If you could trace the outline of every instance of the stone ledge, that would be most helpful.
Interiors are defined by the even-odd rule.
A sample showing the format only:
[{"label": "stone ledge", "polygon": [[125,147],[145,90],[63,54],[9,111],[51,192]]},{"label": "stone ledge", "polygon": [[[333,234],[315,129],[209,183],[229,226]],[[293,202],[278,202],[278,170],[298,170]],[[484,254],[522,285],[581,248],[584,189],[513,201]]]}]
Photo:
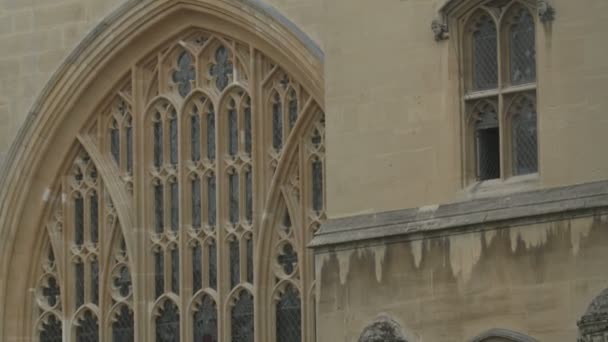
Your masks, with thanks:
[{"label": "stone ledge", "polygon": [[543,221],[568,213],[573,216],[601,208],[608,208],[608,180],[590,183],[512,194],[504,196],[466,201],[442,205],[429,206],[328,220],[322,226],[309,245],[312,249],[373,240],[405,238],[420,234],[463,232],[480,229],[480,225],[489,226],[509,222],[510,225],[527,224]]}]

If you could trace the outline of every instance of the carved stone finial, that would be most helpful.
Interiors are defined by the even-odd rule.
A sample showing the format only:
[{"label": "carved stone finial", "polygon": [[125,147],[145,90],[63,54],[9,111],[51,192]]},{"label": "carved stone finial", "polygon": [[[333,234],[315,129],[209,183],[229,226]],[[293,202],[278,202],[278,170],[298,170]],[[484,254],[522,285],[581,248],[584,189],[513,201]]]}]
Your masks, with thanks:
[{"label": "carved stone finial", "polygon": [[396,321],[385,315],[380,315],[373,323],[366,327],[360,336],[357,342],[384,342],[388,341],[393,342],[407,342],[400,325]]},{"label": "carved stone finial", "polygon": [[578,342],[584,342],[596,341],[599,342],[607,342],[608,340],[606,333],[608,333],[608,289],[605,289],[591,302],[585,314],[577,323],[579,330],[579,335]]},{"label": "carved stone finial", "polygon": [[540,18],[541,22],[545,23],[553,21],[555,16],[555,9],[549,4],[547,0],[538,0],[537,3],[538,14]]},{"label": "carved stone finial", "polygon": [[432,21],[431,28],[434,34],[435,39],[436,41],[440,41],[445,40],[449,38],[449,34],[447,24],[443,23],[440,19],[436,19]]}]

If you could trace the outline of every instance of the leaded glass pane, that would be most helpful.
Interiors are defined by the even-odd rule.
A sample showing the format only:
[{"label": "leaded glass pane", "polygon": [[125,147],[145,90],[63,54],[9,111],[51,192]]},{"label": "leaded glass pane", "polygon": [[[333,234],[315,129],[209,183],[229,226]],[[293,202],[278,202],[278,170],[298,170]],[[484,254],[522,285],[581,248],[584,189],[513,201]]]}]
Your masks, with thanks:
[{"label": "leaded glass pane", "polygon": [[230,284],[231,288],[233,288],[240,283],[240,259],[239,242],[235,237],[229,244],[230,260],[229,259],[230,265]]},{"label": "leaded glass pane", "polygon": [[287,210],[286,211],[283,220],[283,227],[285,234],[289,234],[292,226],[291,219]]},{"label": "leaded glass pane", "polygon": [[479,90],[492,89],[497,87],[498,81],[497,50],[497,35],[496,24],[489,14],[483,14],[476,20],[474,31],[472,35],[473,43],[473,86],[474,90]]},{"label": "leaded glass pane", "polygon": [[172,76],[173,82],[177,85],[178,93],[183,97],[187,96],[190,92],[192,88],[192,85],[196,77],[196,73],[193,61],[192,55],[186,51],[184,51],[177,57],[177,67]]},{"label": "leaded glass pane", "polygon": [[164,304],[159,316],[156,319],[156,342],[180,342],[180,323],[179,310],[176,304],[168,300]]},{"label": "leaded glass pane", "polygon": [[216,245],[214,241],[212,241],[209,246],[208,248],[209,276],[209,287],[217,290],[217,252]]},{"label": "leaded glass pane", "polygon": [[77,309],[84,304],[85,292],[85,280],[84,263],[79,261],[75,265],[75,304],[75,308]]},{"label": "leaded glass pane", "polygon": [[239,218],[239,178],[237,173],[234,170],[233,173],[229,175],[229,216],[230,222],[234,225],[238,224]]},{"label": "leaded glass pane", "polygon": [[253,196],[252,171],[248,169],[245,173],[245,203],[246,219],[249,224],[251,224],[253,219]]},{"label": "leaded glass pane", "polygon": [[98,243],[98,226],[99,222],[98,215],[99,214],[98,209],[98,195],[94,190],[91,195],[90,202],[90,236],[91,242],[95,244]]},{"label": "leaded glass pane", "polygon": [[253,241],[251,237],[249,237],[246,241],[246,245],[247,267],[247,281],[251,284],[253,284],[254,272],[254,260],[253,252],[254,254],[253,247]]},{"label": "leaded glass pane", "polygon": [[197,240],[192,248],[192,264],[193,294],[202,288],[202,248],[199,242]]},{"label": "leaded glass pane", "polygon": [[192,189],[191,187],[192,195],[192,227],[196,230],[200,230],[202,222],[201,208],[201,182],[200,178],[197,174],[192,181]]},{"label": "leaded glass pane", "polygon": [[298,114],[298,103],[297,96],[293,88],[290,92],[289,97],[289,101],[288,105],[289,111],[289,123],[290,129],[293,129],[297,120]]},{"label": "leaded glass pane", "polygon": [[158,115],[157,118],[158,121],[153,122],[153,131],[154,137],[153,141],[154,161],[154,166],[158,168],[162,167],[163,161],[163,132],[162,123],[160,120],[160,115]]},{"label": "leaded glass pane", "polygon": [[215,160],[216,151],[215,150],[215,116],[214,112],[209,112],[207,115],[207,158],[212,161]]},{"label": "leaded glass pane", "polygon": [[296,290],[291,286],[289,286],[282,295],[280,300],[276,305],[276,330],[277,342],[301,342],[301,301]]},{"label": "leaded glass pane", "polygon": [[154,258],[155,280],[155,292],[156,298],[160,297],[164,292],[164,256],[162,250],[154,251]]},{"label": "leaded glass pane", "polygon": [[510,62],[511,70],[511,83],[515,85],[527,83],[535,81],[536,77],[536,68],[535,31],[534,20],[530,12],[523,7],[519,7],[512,26],[511,27],[511,44],[510,48],[511,58]]},{"label": "leaded glass pane", "polygon": [[208,203],[208,225],[212,227],[216,225],[217,216],[216,205],[216,182],[215,175],[211,175],[208,179],[208,185],[207,189],[208,193],[208,199],[207,197]]},{"label": "leaded glass pane", "polygon": [[89,311],[85,311],[83,317],[79,319],[77,324],[76,331],[76,342],[98,342],[99,340],[98,322],[96,317]]},{"label": "leaded glass pane", "polygon": [[323,210],[323,168],[322,161],[318,159],[312,161],[312,191],[313,209],[318,213]]},{"label": "leaded glass pane", "polygon": [[118,127],[118,124],[116,120],[112,120],[112,127],[110,131],[110,150],[113,157],[115,161],[119,166],[120,164],[120,131]]},{"label": "leaded glass pane", "polygon": [[294,271],[298,261],[298,257],[291,244],[285,244],[282,249],[282,251],[278,258],[278,261],[286,275],[291,275]]},{"label": "leaded glass pane", "polygon": [[74,199],[74,219],[75,241],[75,245],[81,246],[84,242],[84,198],[78,194],[78,197]]},{"label": "leaded glass pane", "polygon": [[254,342],[254,327],[253,304],[253,297],[247,292],[243,291],[233,307],[231,314],[231,342]]},{"label": "leaded glass pane", "polygon": [[245,153],[250,157],[252,153],[252,121],[251,108],[249,102],[249,98],[244,110],[244,143]]},{"label": "leaded glass pane", "polygon": [[177,246],[173,246],[171,250],[171,288],[173,293],[179,294],[179,250]]},{"label": "leaded glass pane", "polygon": [[273,148],[276,150],[281,150],[283,143],[283,122],[282,105],[280,97],[278,93],[275,93],[273,98],[272,109],[272,134]]},{"label": "leaded glass pane", "polygon": [[134,342],[134,316],[132,311],[125,305],[121,306],[117,316],[112,324],[112,342]]},{"label": "leaded glass pane", "polygon": [[179,187],[177,181],[173,180],[174,181],[170,184],[171,192],[171,229],[173,232],[177,232],[179,227]]},{"label": "leaded glass pane", "polygon": [[40,342],[62,342],[62,322],[56,318],[56,316],[52,315],[48,317],[47,321],[42,323],[42,327],[40,331],[40,335],[39,336]]},{"label": "leaded glass pane", "polygon": [[215,304],[211,298],[206,295],[194,313],[193,318],[194,323],[193,332],[194,341],[209,342],[218,342],[217,323],[217,313]]},{"label": "leaded glass pane", "polygon": [[513,171],[515,175],[520,175],[538,172],[538,157],[537,134],[537,120],[536,109],[534,103],[526,99],[516,106],[517,113],[512,113],[513,117],[512,126]]},{"label": "leaded glass pane", "polygon": [[132,175],[133,169],[133,129],[131,123],[131,119],[129,116],[128,120],[128,124],[126,128],[126,138],[127,142],[126,142],[127,164],[127,172]]},{"label": "leaded glass pane", "polygon": [[210,69],[210,74],[216,79],[215,83],[217,87],[220,91],[224,90],[231,80],[233,71],[233,67],[229,52],[224,46],[221,46],[216,50],[215,57],[216,64],[212,65]]},{"label": "leaded glass pane", "polygon": [[46,299],[49,306],[50,307],[54,307],[57,303],[59,299],[60,293],[60,289],[58,285],[57,280],[53,277],[49,277],[46,282],[46,287],[45,285],[42,289],[42,293],[43,295]]},{"label": "leaded glass pane", "polygon": [[171,113],[173,115],[169,121],[170,139],[170,163],[174,166],[176,166],[178,162],[178,124],[175,112]]},{"label": "leaded glass pane", "polygon": [[99,304],[99,264],[98,260],[93,260],[91,263],[91,297],[91,301],[95,304]]},{"label": "leaded glass pane", "polygon": [[163,184],[156,184],[154,187],[154,206],[155,228],[155,232],[159,234],[164,232],[164,200],[163,195],[164,197]]},{"label": "leaded glass pane", "polygon": [[320,146],[322,142],[322,138],[320,133],[318,129],[315,129],[312,136],[311,141],[314,147],[318,149]]},{"label": "leaded glass pane", "polygon": [[114,279],[114,287],[118,289],[121,296],[124,297],[128,296],[131,290],[131,278],[130,273],[128,267],[124,266],[120,268],[119,272],[118,277]]},{"label": "leaded glass pane", "polygon": [[228,109],[228,121],[229,139],[228,143],[229,151],[230,156],[236,156],[238,149],[238,132],[237,111],[233,108]]},{"label": "leaded glass pane", "polygon": [[190,144],[191,142],[191,157],[192,161],[200,161],[201,155],[200,143],[201,143],[200,117],[196,112],[195,112],[191,117],[191,139]]}]

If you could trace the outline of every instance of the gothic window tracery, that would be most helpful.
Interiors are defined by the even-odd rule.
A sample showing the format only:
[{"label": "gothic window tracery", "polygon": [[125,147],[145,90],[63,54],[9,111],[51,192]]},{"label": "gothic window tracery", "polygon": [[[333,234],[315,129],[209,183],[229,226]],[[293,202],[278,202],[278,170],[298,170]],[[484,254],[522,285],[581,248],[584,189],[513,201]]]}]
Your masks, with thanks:
[{"label": "gothic window tracery", "polygon": [[[313,335],[312,308],[314,284],[312,256],[305,246],[325,218],[324,121],[321,107],[291,74],[253,46],[222,35],[190,29],[178,38],[142,59],[116,88],[82,131],[75,156],[68,158],[66,171],[57,181],[57,194],[66,193],[65,201],[58,200],[58,219],[49,220],[56,228],[48,239],[60,242],[61,253],[47,252],[39,263],[47,268],[37,284],[40,312],[34,330],[40,341],[103,341],[132,342],[144,331],[154,342],[201,341],[254,341],[257,331],[268,331],[267,341],[310,341]],[[262,291],[275,300],[257,307],[255,294]],[[271,242],[265,257],[258,257],[260,239]],[[133,300],[138,297],[155,304],[145,311]],[[280,197],[277,207],[264,208],[270,196]],[[65,279],[61,278],[55,264],[65,265]],[[62,332],[64,319],[70,320],[69,333]],[[270,129],[276,119],[276,145]],[[121,219],[130,216],[137,222],[125,223]],[[269,100],[276,100],[275,113]],[[269,315],[257,321],[257,314]],[[142,272],[132,272],[135,264]],[[61,298],[64,287],[66,306]],[[57,254],[64,264],[55,262]],[[271,227],[261,230],[262,223]]]},{"label": "gothic window tracery", "polygon": [[[464,138],[465,150],[466,177],[468,181],[482,181],[536,173],[538,169],[536,102],[536,83],[535,20],[532,9],[524,2],[513,0],[502,2],[484,2],[471,10],[465,22],[464,36],[462,37],[465,75],[464,89],[465,126],[467,130]],[[528,99],[525,105],[521,104],[522,98]],[[486,104],[493,103],[491,110]]]}]

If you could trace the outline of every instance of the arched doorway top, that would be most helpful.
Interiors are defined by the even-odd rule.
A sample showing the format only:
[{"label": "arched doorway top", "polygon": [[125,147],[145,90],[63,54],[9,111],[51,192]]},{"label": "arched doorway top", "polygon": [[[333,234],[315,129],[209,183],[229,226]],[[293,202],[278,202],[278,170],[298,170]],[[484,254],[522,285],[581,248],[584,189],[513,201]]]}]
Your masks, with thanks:
[{"label": "arched doorway top", "polygon": [[[212,17],[257,36],[268,48],[281,52],[282,56],[278,62],[287,64],[309,89],[312,96],[322,104],[323,85],[322,74],[323,53],[317,45],[292,23],[271,7],[257,0],[155,0],[151,1],[129,0],[98,24],[63,62],[38,96],[14,141],[0,172],[0,274],[9,274],[15,250],[14,244],[28,199],[37,196],[38,201],[47,202],[49,193],[30,194],[33,183],[40,188],[40,182],[36,177],[36,171],[40,168],[44,153],[48,151],[53,138],[64,133],[59,129],[80,97],[96,80],[96,75],[125,50],[133,39],[150,30],[160,21],[181,20],[183,14],[203,14],[207,17]],[[8,277],[1,277],[0,282],[0,336],[4,336],[5,311]]]}]

